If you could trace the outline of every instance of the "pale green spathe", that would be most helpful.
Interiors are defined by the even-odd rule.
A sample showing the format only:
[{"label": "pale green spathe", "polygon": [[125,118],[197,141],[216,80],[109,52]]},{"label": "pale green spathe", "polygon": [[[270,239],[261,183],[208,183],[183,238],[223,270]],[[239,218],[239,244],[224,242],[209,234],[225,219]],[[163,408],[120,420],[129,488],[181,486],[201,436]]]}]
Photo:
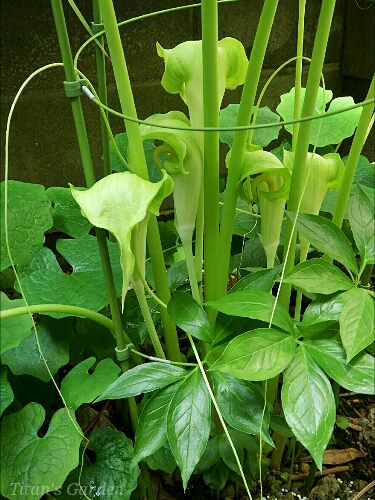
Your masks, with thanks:
[{"label": "pale green spathe", "polygon": [[120,260],[123,274],[122,297],[122,303],[124,304],[125,295],[135,267],[135,257],[132,251],[131,244],[132,229],[145,218],[148,212],[158,216],[160,205],[163,199],[171,193],[173,188],[173,181],[164,170],[163,179],[157,183],[151,183],[129,172],[125,172],[112,174],[100,180],[92,187],[84,191],[80,191],[71,186],[73,196],[81,208],[83,214],[93,225],[109,230],[116,238],[120,248]]}]

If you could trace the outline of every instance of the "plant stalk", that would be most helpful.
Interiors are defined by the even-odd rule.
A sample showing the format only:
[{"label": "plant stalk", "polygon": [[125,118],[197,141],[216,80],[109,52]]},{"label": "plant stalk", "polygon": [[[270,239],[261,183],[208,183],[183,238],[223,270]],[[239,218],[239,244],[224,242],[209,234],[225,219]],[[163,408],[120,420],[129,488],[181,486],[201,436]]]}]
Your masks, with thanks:
[{"label": "plant stalk", "polygon": [[[103,104],[108,105],[107,96],[106,74],[105,63],[105,55],[99,46],[103,46],[104,41],[103,36],[99,36],[97,39],[100,45],[96,44],[96,49],[95,53],[96,61],[98,84],[98,95],[100,100]],[[108,175],[112,173],[110,158],[110,143],[106,124],[101,113],[100,118],[102,145],[104,176]],[[102,18],[100,9],[99,0],[93,0],[93,7],[94,21],[95,25],[100,25],[102,22]],[[108,120],[108,111],[103,110],[106,115]]]},{"label": "plant stalk", "polygon": [[[225,295],[227,287],[231,241],[237,201],[237,193],[236,186],[240,178],[242,162],[246,146],[248,130],[237,130],[234,134],[233,144],[230,163],[228,171],[227,183],[222,214],[219,238],[218,255],[217,261],[220,265],[217,270],[216,293],[217,298]],[[278,0],[265,0],[257,29],[246,76],[237,118],[236,126],[245,126],[249,124],[264,58],[276,10],[278,4]]]},{"label": "plant stalk", "polygon": [[[127,342],[125,339],[121,321],[119,306],[116,295],[112,270],[108,251],[107,240],[103,229],[96,228],[97,240],[100,252],[105,280],[113,322],[117,346],[118,350],[123,350]],[[86,184],[88,188],[92,187],[95,182],[95,177],[88,139],[81,103],[80,96],[70,98],[80,152],[82,160]],[[51,0],[52,7],[66,78],[67,82],[76,82],[76,77],[64,13],[61,0]]]},{"label": "plant stalk", "polygon": [[[352,142],[352,143],[346,165],[345,170],[336,203],[332,221],[339,227],[341,227],[345,214],[355,173],[357,168],[359,157],[368,133],[368,128],[371,122],[372,115],[374,110],[374,103],[363,106],[358,125]],[[373,77],[365,100],[374,98],[375,90],[375,75]]]},{"label": "plant stalk", "polygon": [[[314,114],[319,85],[323,67],[328,40],[335,4],[335,0],[323,0],[318,23],[311,62],[309,70],[305,96],[301,116],[302,118],[310,116]],[[311,135],[312,125],[312,121],[301,122],[299,130],[295,153],[288,205],[288,210],[298,212],[299,206],[306,183],[308,172],[306,168],[306,159]],[[294,229],[293,224],[288,218],[286,225],[284,250],[285,274],[292,269],[294,265],[296,242],[296,232]],[[281,283],[279,299],[281,303],[288,311],[291,291],[291,284]]]},{"label": "plant stalk", "polygon": [[[205,301],[214,301],[216,296],[217,253],[219,238],[219,131],[215,132],[204,132],[204,293]],[[201,8],[202,22],[202,51],[203,73],[203,99],[204,127],[219,127],[219,107],[218,68],[218,9],[217,0],[203,0]],[[213,323],[216,315],[212,308],[207,308],[207,313]]]},{"label": "plant stalk", "polygon": [[[300,98],[302,82],[301,83],[302,76],[303,62],[302,58],[303,54],[304,26],[306,0],[299,0],[299,10],[298,29],[297,44],[296,63],[295,86],[294,113],[294,119],[300,119]],[[292,147],[292,151],[295,152],[299,129],[299,123],[295,123],[293,126]]]},{"label": "plant stalk", "polygon": [[[133,118],[137,118],[136,110],[130,81],[112,0],[99,0],[106,32],[106,36],[115,76],[121,107],[124,114]],[[163,254],[155,216],[151,215],[148,230],[147,239],[158,295],[166,304],[170,300],[170,295]],[[144,179],[148,179],[148,173],[140,130],[138,124],[125,119],[125,125],[129,141],[129,159],[132,164],[135,173]],[[176,329],[172,322],[166,319],[167,315],[165,311],[161,311],[167,350],[171,359],[175,361],[181,361],[180,353],[177,348],[178,344]]]}]

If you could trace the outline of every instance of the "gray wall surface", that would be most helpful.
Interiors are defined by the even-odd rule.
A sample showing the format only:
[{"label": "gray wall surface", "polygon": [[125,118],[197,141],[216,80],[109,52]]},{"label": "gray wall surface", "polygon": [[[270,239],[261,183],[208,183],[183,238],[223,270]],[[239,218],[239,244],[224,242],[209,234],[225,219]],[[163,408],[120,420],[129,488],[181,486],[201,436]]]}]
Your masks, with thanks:
[{"label": "gray wall surface", "polygon": [[[85,185],[69,100],[63,90],[64,71],[59,67],[41,72],[29,83],[16,105],[10,132],[9,177],[26,182],[37,182],[46,186]],[[2,67],[1,90],[1,178],[3,179],[5,125],[11,104],[19,87],[32,72],[47,64],[61,61],[50,1],[46,0],[1,0],[1,61]],[[120,28],[139,118],[144,119],[155,112],[163,113],[173,109],[187,111],[179,96],[166,94],[160,83],[164,68],[163,60],[157,55],[155,45],[157,41],[165,48],[171,48],[181,42],[200,38],[200,9],[193,8],[133,22]],[[347,19],[347,0],[337,0],[324,69],[327,88],[333,90],[335,96],[348,95],[347,88],[358,92],[354,97],[356,101],[364,98],[369,81],[357,74],[344,77],[342,67]],[[261,87],[278,66],[295,55],[297,32],[298,0],[280,0],[261,76]],[[249,56],[263,2],[259,0],[248,0],[219,6],[219,38],[230,36],[241,40]],[[147,0],[114,0],[118,20],[125,20],[151,11],[186,4],[186,0],[161,0],[154,2]],[[99,178],[101,169],[101,145],[98,109],[83,96],[82,100],[95,169]],[[283,70],[269,88],[262,103],[274,110],[279,102],[279,96],[294,86],[293,67]],[[308,0],[306,16],[305,56],[311,56],[315,33],[321,2],[317,0]],[[88,37],[86,32],[67,3],[63,2],[73,54]],[[94,43],[81,54],[78,68],[96,85]],[[109,105],[120,111],[113,74],[108,63],[108,81]],[[77,0],[77,4],[90,25],[92,20],[91,1]],[[226,93],[223,105],[240,100],[240,89]],[[125,130],[122,119],[114,117],[110,119],[114,134]],[[350,78],[359,76],[360,84],[356,85]],[[375,6],[365,15],[371,18]]]}]

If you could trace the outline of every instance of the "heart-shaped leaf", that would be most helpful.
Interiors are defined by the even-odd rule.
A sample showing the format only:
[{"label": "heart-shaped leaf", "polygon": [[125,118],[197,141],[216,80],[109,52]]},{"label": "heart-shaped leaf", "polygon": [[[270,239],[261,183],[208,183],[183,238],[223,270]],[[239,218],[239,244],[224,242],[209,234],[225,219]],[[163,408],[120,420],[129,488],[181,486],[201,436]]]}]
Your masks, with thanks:
[{"label": "heart-shaped leaf", "polygon": [[[98,245],[95,237],[87,235],[75,240],[58,240],[57,249],[73,267],[73,272],[69,275],[62,271],[52,251],[45,247],[35,248],[31,251],[29,256],[18,268],[20,280],[25,294],[30,304],[50,303],[57,303],[84,307],[97,312],[108,304],[108,298]],[[108,242],[108,246],[116,287],[117,296],[121,295],[121,278],[122,274],[119,262],[119,251],[116,243]],[[65,316],[61,313],[49,313],[50,316],[57,317]]]},{"label": "heart-shaped leaf", "polygon": [[[60,367],[68,363],[70,358],[69,351],[70,343],[73,337],[73,322],[72,318],[54,319],[47,316],[42,316],[36,326],[37,333],[40,346],[52,375],[55,375]],[[44,362],[41,357],[34,332],[27,336],[18,346],[5,352],[2,356],[2,361],[9,366],[12,372],[16,375],[28,374],[38,378],[46,382],[50,380],[50,375],[47,370]]]},{"label": "heart-shaped leaf", "polygon": [[93,431],[90,437],[90,443],[96,455],[96,462],[92,465],[83,467],[75,470],[70,474],[64,484],[62,489],[58,492],[62,500],[77,500],[83,497],[82,490],[88,498],[104,498],[114,500],[129,500],[131,494],[137,485],[137,478],[139,474],[138,466],[132,463],[133,453],[133,449],[132,442],[123,433],[110,428]]},{"label": "heart-shaped leaf", "polygon": [[[0,354],[1,354],[8,350],[18,346],[21,341],[30,335],[33,324],[32,317],[28,314],[24,314],[24,315],[5,318],[1,320],[1,331]],[[7,296],[2,292],[0,292],[0,296],[1,310],[6,310],[25,306],[25,302],[24,299],[19,299],[9,300]]]},{"label": "heart-shaped leaf", "polygon": [[[8,183],[8,230],[9,244],[11,251],[13,262],[16,265],[22,262],[29,253],[30,249],[34,246],[41,246],[44,242],[44,233],[53,226],[53,221],[50,209],[50,201],[46,195],[44,186],[37,184],[26,183],[10,180]],[[5,244],[5,182],[1,182],[0,187],[1,217],[1,263],[0,272],[10,266],[10,261],[7,252],[7,248]]]},{"label": "heart-shaped leaf", "polygon": [[12,389],[7,378],[7,367],[2,365],[0,368],[0,417],[4,411],[12,402],[14,398],[13,390]]},{"label": "heart-shaped leaf", "polygon": [[1,430],[1,490],[4,496],[11,498],[15,495],[22,500],[39,500],[46,492],[58,490],[71,470],[78,466],[79,460],[79,447],[83,436],[73,424],[74,414],[69,414],[66,408],[59,409],[53,416],[47,432],[44,437],[40,438],[38,432],[44,421],[45,411],[43,407],[37,403],[30,403],[20,411],[4,417]]},{"label": "heart-shaped leaf", "polygon": [[92,367],[95,362],[95,358],[91,357],[76,365],[66,376],[61,383],[61,391],[68,407],[75,411],[81,404],[91,402],[110,384],[117,379],[120,370],[119,366],[115,364],[113,360],[108,358],[103,360],[98,363],[93,374],[89,375],[88,370]]}]

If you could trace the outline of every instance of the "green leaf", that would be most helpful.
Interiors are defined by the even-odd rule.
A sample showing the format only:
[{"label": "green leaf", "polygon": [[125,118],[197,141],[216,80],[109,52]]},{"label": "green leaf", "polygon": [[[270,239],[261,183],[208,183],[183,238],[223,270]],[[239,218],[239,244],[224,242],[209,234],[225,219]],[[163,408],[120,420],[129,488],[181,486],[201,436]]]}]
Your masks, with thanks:
[{"label": "green leaf", "polygon": [[223,489],[229,479],[231,472],[230,470],[224,463],[220,458],[211,468],[203,473],[203,478],[205,483],[211,490],[215,490],[219,491]]},{"label": "green leaf", "polygon": [[266,379],[273,378],[284,370],[292,360],[295,352],[296,344],[293,337],[276,330],[264,328],[261,328],[256,330],[250,331],[238,336],[230,342],[225,349],[223,355],[211,366],[210,371],[218,371],[228,373],[240,379],[247,380],[261,381]]},{"label": "green leaf", "polygon": [[322,339],[339,338],[339,327],[338,320],[327,320],[316,323],[308,324],[304,324],[303,322],[295,324],[299,333],[297,335],[298,337],[302,337],[306,340]]},{"label": "green leaf", "polygon": [[76,340],[79,339],[88,350],[93,351],[97,358],[102,359],[107,357],[111,357],[115,354],[116,341],[112,333],[102,325],[86,318],[76,318],[75,328],[76,334]]},{"label": "green leaf", "polygon": [[255,385],[250,382],[240,380],[228,374],[215,372],[212,373],[216,400],[223,417],[233,428],[246,433],[257,435],[262,434],[262,438],[273,447],[273,443],[268,431],[269,418],[270,418],[267,406],[264,410],[264,400],[261,394]]},{"label": "green leaf", "polygon": [[340,290],[347,290],[355,286],[354,284],[347,275],[344,274],[341,270],[324,260],[319,258],[314,258],[296,265],[288,274],[283,277],[283,282],[288,283],[292,283],[296,289],[309,293],[315,293],[327,295],[334,293]]},{"label": "green leaf", "polygon": [[[56,303],[84,307],[97,312],[108,304],[108,298],[98,245],[95,237],[87,235],[75,240],[58,240],[57,249],[73,267],[73,274],[65,274],[61,269],[52,251],[45,247],[35,248],[31,251],[29,256],[18,268],[21,284],[29,304]],[[117,297],[121,295],[121,278],[122,274],[119,262],[119,253],[117,243],[107,242],[116,286]],[[67,315],[60,313],[47,313],[53,317],[61,317]]]},{"label": "green leaf", "polygon": [[[278,138],[279,132],[282,126],[276,125],[272,127],[261,129],[257,129],[253,131],[252,144],[258,145],[264,147],[268,145],[272,141]],[[236,127],[239,104],[229,104],[227,107],[220,110],[219,123],[219,127]],[[280,121],[280,116],[274,113],[267,107],[262,107],[258,109],[255,124],[257,125],[261,124],[276,123]],[[220,141],[226,144],[232,149],[234,131],[220,131]]]},{"label": "green leaf", "polygon": [[207,470],[213,466],[220,458],[219,446],[219,442],[220,436],[213,436],[208,440],[206,448],[194,471],[194,474],[199,474]]},{"label": "green leaf", "polygon": [[282,392],[282,404],[286,420],[296,437],[311,454],[319,469],[322,470],[322,458],[331,436],[335,421],[336,407],[331,385],[325,374],[316,363],[303,345],[301,345],[292,362],[284,373]]},{"label": "green leaf", "polygon": [[270,428],[276,432],[280,435],[286,437],[293,437],[294,435],[286,421],[284,417],[272,414],[271,413],[270,420]]},{"label": "green leaf", "polygon": [[74,411],[84,403],[91,403],[110,384],[117,379],[120,369],[118,365],[116,365],[112,359],[105,359],[101,361],[96,365],[94,373],[90,374],[88,372],[92,367],[96,361],[94,357],[90,357],[77,365],[66,375],[61,384],[61,391],[68,407]]},{"label": "green leaf", "polygon": [[168,441],[166,441],[163,446],[156,451],[156,452],[149,456],[144,459],[147,464],[152,470],[163,471],[171,475],[176,468],[177,464],[170,448]]},{"label": "green leaf", "polygon": [[158,215],[160,205],[164,198],[172,192],[174,182],[164,171],[162,180],[157,183],[151,183],[130,172],[122,172],[109,175],[96,182],[91,188],[84,191],[79,191],[72,186],[72,195],[80,206],[84,215],[94,226],[109,230],[116,238],[120,249],[120,261],[123,275],[122,294],[122,300],[124,301],[130,280],[134,270],[135,259],[131,246],[131,234],[134,227],[146,218],[147,212]]},{"label": "green leaf", "polygon": [[[313,121],[310,140],[310,144],[314,144],[319,147],[321,147],[331,144],[338,144],[344,139],[353,135],[361,113],[361,108],[356,108],[351,110],[326,117],[322,120],[317,119]],[[295,90],[293,87],[290,92],[281,96],[281,102],[276,109],[285,121],[294,120],[294,102]],[[324,114],[326,106],[331,100],[333,96],[332,91],[319,87],[315,110],[315,114]],[[354,104],[353,98],[348,96],[336,98],[332,101],[328,109],[329,112],[334,111],[338,111]],[[302,87],[301,92],[301,109],[303,105],[306,89]],[[285,127],[288,132],[293,133],[293,125],[286,125]]]},{"label": "green leaf", "polygon": [[[30,335],[33,324],[32,317],[28,314],[24,314],[24,315],[6,318],[2,319],[0,331],[1,335],[0,350],[0,354],[1,354],[8,350],[18,346],[23,339]],[[6,310],[26,306],[24,299],[17,299],[11,300],[2,292],[0,292],[0,296],[1,310]]]},{"label": "green leaf", "polygon": [[[8,185],[8,228],[9,244],[13,261],[16,266],[25,259],[34,245],[41,246],[44,242],[44,233],[53,226],[53,221],[50,210],[50,201],[46,195],[44,186],[37,184],[26,183],[9,180]],[[2,271],[11,265],[8,255],[5,243],[5,182],[0,183],[0,195],[1,211],[0,215],[1,225],[1,230],[0,235],[2,243],[1,248],[1,264],[0,271]]]},{"label": "green leaf", "polygon": [[374,394],[375,381],[374,364],[374,358],[370,355],[364,352],[357,355],[348,363],[346,361],[346,353],[344,348],[340,342],[333,340],[319,340],[305,341],[304,345],[315,360],[323,369],[327,374],[343,387],[348,390],[364,394]]},{"label": "green leaf", "polygon": [[272,324],[286,331],[293,333],[293,323],[287,311],[278,303],[275,304],[275,297],[266,292],[253,290],[243,290],[238,292],[232,293],[222,297],[218,300],[214,302],[207,302],[206,304],[221,312],[230,315],[245,317],[256,319],[269,323],[272,318]]},{"label": "green leaf", "polygon": [[150,362],[135,367],[123,373],[117,380],[107,387],[101,395],[96,401],[97,402],[107,399],[121,399],[130,397],[160,389],[177,381],[185,377],[188,372],[185,370],[176,366],[159,362]]},{"label": "green leaf", "polygon": [[242,278],[230,289],[229,293],[237,292],[243,290],[258,290],[266,292],[270,292],[276,280],[280,274],[283,265],[279,265],[272,268],[254,272]]},{"label": "green leaf", "polygon": [[176,264],[171,265],[167,271],[167,274],[170,291],[173,292],[188,279],[188,272],[186,262],[187,261],[183,260],[175,263]]},{"label": "green leaf", "polygon": [[339,321],[341,312],[346,302],[345,297],[346,292],[342,292],[334,294],[330,297],[323,296],[319,296],[308,305],[303,316],[302,323],[305,326],[328,321]]},{"label": "green leaf", "polygon": [[92,465],[83,467],[81,472],[80,467],[74,470],[68,477],[64,484],[59,497],[63,500],[80,500],[83,498],[82,489],[89,498],[104,498],[114,500],[129,500],[132,491],[136,489],[139,472],[138,467],[132,463],[133,453],[132,443],[123,433],[110,428],[93,431],[90,437],[90,443],[96,455],[96,462]]},{"label": "green leaf", "polygon": [[146,403],[139,418],[135,440],[134,461],[139,462],[145,458],[155,453],[167,440],[167,416],[170,403],[180,384],[175,383],[160,390],[150,399]]},{"label": "green leaf", "polygon": [[340,334],[347,356],[347,362],[369,345],[374,339],[375,318],[374,311],[374,301],[364,289],[354,288],[345,293],[344,297],[345,303],[340,316]]},{"label": "green leaf", "polygon": [[[73,322],[72,318],[66,318],[58,320],[43,315],[36,326],[38,337],[42,352],[46,360],[52,375],[55,375],[60,367],[68,363],[70,358],[69,353],[69,349],[70,343],[73,337]],[[36,341],[35,333],[32,333],[16,347],[5,352],[2,356],[2,362],[7,365],[15,375],[29,374],[46,382],[51,378],[41,357]]]},{"label": "green leaf", "polygon": [[181,384],[172,400],[168,413],[167,422],[167,428],[168,440],[173,454],[180,469],[184,488],[186,490],[187,483],[205,449],[209,435],[211,423],[211,400],[204,380],[200,371],[195,369]]},{"label": "green leaf", "polygon": [[14,398],[14,394],[10,384],[7,378],[7,371],[8,373],[7,367],[2,365],[0,368],[0,417],[4,411],[12,402]]},{"label": "green leaf", "polygon": [[195,338],[208,342],[212,340],[213,335],[211,323],[201,305],[196,302],[190,294],[182,292],[175,292],[172,296],[168,304],[168,313],[172,321],[183,330],[191,335]]},{"label": "green leaf", "polygon": [[46,194],[53,204],[51,211],[53,218],[53,224],[55,228],[75,238],[82,236],[88,233],[93,226],[82,214],[79,206],[73,198],[70,188],[56,187],[51,187],[46,190]]},{"label": "green leaf", "polygon": [[[354,273],[358,274],[358,268],[352,247],[348,239],[340,228],[339,228],[332,222],[326,218],[321,216],[305,214],[299,214],[297,219],[296,226],[298,231],[314,246],[320,251],[339,262]],[[294,223],[295,217],[295,213],[286,210],[286,214]]]},{"label": "green leaf", "polygon": [[372,200],[369,199],[359,185],[357,185],[352,196],[349,201],[348,209],[349,217],[352,233],[362,260],[362,264],[366,263],[375,264],[374,222],[374,206],[373,202],[374,196],[372,196]]},{"label": "green leaf", "polygon": [[225,314],[219,312],[216,317],[214,331],[215,335],[213,343],[218,344],[222,341],[229,336],[235,337],[240,334],[260,327],[264,326],[263,322],[257,320],[253,320],[248,318],[243,318],[236,316],[229,316]]},{"label": "green leaf", "polygon": [[[226,435],[224,434],[219,437],[219,449],[220,455],[223,461],[229,468],[235,472],[240,475],[239,467],[235,458],[233,450]],[[244,450],[239,441],[235,437],[231,436],[232,442],[236,450],[241,465],[243,465],[244,459]]]},{"label": "green leaf", "polygon": [[30,403],[20,411],[4,417],[1,430],[1,490],[4,496],[10,498],[15,495],[21,500],[38,500],[47,492],[59,489],[70,471],[79,465],[79,447],[82,439],[82,435],[73,424],[74,416],[68,413],[66,407],[56,411],[51,420],[47,433],[41,439],[37,434],[45,419],[45,409],[37,403]]}]

